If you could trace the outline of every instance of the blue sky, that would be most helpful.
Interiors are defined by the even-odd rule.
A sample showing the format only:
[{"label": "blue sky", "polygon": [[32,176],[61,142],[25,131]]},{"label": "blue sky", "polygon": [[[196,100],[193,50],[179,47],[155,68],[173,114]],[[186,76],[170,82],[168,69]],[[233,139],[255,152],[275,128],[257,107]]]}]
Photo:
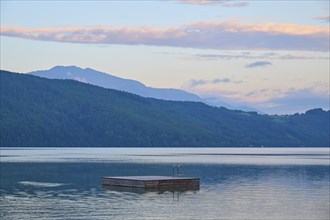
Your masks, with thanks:
[{"label": "blue sky", "polygon": [[185,89],[202,97],[212,97],[236,105],[248,105],[270,114],[281,114],[301,112],[318,107],[329,109],[329,1],[251,1],[165,0],[163,1],[1,1],[1,69],[19,72],[27,72],[40,69],[48,69],[56,65],[73,65],[92,68],[125,78],[134,79],[152,87]]}]

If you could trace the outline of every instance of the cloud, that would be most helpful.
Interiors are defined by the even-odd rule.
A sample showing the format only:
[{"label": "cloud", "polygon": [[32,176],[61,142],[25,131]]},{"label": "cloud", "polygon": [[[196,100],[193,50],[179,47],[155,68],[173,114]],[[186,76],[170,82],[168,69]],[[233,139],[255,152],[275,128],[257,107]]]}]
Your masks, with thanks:
[{"label": "cloud", "polygon": [[187,57],[184,59],[192,59],[196,61],[204,61],[223,60],[244,59],[266,59],[291,60],[301,60],[322,59],[329,59],[329,57],[325,57],[309,56],[298,54],[280,54],[272,52],[262,53],[256,53],[256,54],[249,52],[240,52],[238,53],[214,54],[196,54],[192,56],[194,57]]},{"label": "cloud", "polygon": [[254,105],[258,105],[258,103],[262,103],[274,97],[281,97],[285,96],[282,94],[284,93],[281,89],[263,88],[259,88],[261,89],[256,89],[252,91],[246,92],[240,92],[240,99],[250,103],[254,103]]},{"label": "cloud", "polygon": [[308,88],[304,89],[290,89],[284,92],[280,97],[276,97],[272,98],[260,103],[259,104],[258,108],[268,113],[273,114],[290,114],[299,112],[300,113],[304,112],[310,109],[317,108],[322,108],[329,111],[329,94],[316,92]]},{"label": "cloud", "polygon": [[329,57],[316,57],[301,55],[292,55],[288,54],[286,55],[282,55],[277,57],[277,59],[286,60],[303,60],[318,59],[329,59]]},{"label": "cloud", "polygon": [[215,79],[211,81],[212,84],[225,83],[229,83],[232,81],[230,79],[226,78],[222,79]]},{"label": "cloud", "polygon": [[263,67],[270,65],[272,65],[272,63],[267,61],[259,61],[255,62],[245,65],[246,68],[250,68]]},{"label": "cloud", "polygon": [[[280,88],[261,88],[250,91],[242,91],[240,85],[234,86],[229,78],[229,82],[221,86],[212,86],[212,83],[217,83],[217,80],[202,80],[200,84],[196,83],[194,87],[189,87],[189,85],[184,85],[183,88],[196,94],[201,97],[213,97],[213,99],[219,99],[232,105],[237,106],[241,104],[252,107],[268,114],[284,114],[301,113],[314,108],[322,108],[328,111],[330,107],[329,92],[329,84],[325,82],[313,82],[310,87],[302,88],[278,89]],[[219,80],[227,82],[226,78]]]},{"label": "cloud", "polygon": [[178,2],[189,4],[202,5],[216,5],[224,7],[244,7],[249,5],[249,3],[245,1],[239,1],[221,0],[179,0]]},{"label": "cloud", "polygon": [[125,26],[121,27],[105,26],[53,28],[28,28],[9,26],[1,26],[1,36],[17,37],[20,38],[47,41],[96,44],[113,44],[136,45],[146,45],[161,46],[182,47],[208,49],[231,50],[301,50],[324,51],[329,51],[329,34],[328,27],[324,27],[292,24],[277,24],[273,23],[255,24],[247,23],[240,21],[226,21],[222,22],[214,21],[207,21],[203,22],[194,22],[179,26],[172,26],[165,28],[158,28],[146,26],[136,27]]},{"label": "cloud", "polygon": [[329,23],[330,21],[330,15],[323,15],[321,16],[313,17],[313,19],[323,21],[321,22]]},{"label": "cloud", "polygon": [[204,85],[214,85],[222,83],[227,84],[231,83],[234,84],[239,84],[244,82],[241,80],[234,81],[228,78],[224,78],[222,79],[204,80],[203,79],[197,80],[193,79],[191,80],[182,87],[185,87],[192,88]]},{"label": "cloud", "polygon": [[[281,89],[277,89],[265,88],[255,90],[247,93],[241,98],[249,103],[249,105],[254,107],[268,114],[284,114],[301,113],[314,108],[321,108],[329,110],[329,84],[326,90],[315,89],[315,85],[320,86],[320,83],[316,83],[313,87],[307,88],[297,89],[293,88],[285,90]],[[324,83],[321,83],[322,88]]]},{"label": "cloud", "polygon": [[207,84],[207,81],[205,80],[197,80],[193,79],[189,81],[188,84],[189,87],[197,87],[198,86]]}]

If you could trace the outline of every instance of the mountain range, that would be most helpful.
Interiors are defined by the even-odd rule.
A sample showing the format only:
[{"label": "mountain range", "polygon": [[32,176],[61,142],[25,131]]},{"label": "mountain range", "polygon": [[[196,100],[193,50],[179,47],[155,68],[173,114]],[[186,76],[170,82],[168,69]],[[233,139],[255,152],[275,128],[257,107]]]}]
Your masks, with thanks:
[{"label": "mountain range", "polygon": [[51,79],[70,79],[98,86],[136,94],[141,96],[165,100],[180,101],[189,101],[202,102],[211,106],[224,107],[235,110],[236,109],[246,111],[254,111],[258,112],[256,109],[245,106],[234,106],[222,101],[217,100],[219,99],[205,98],[201,98],[195,94],[190,93],[186,91],[178,89],[166,88],[154,88],[146,86],[140,82],[133,80],[129,79],[125,79],[112,75],[108,73],[101,72],[90,68],[82,68],[74,66],[56,66],[48,70],[42,70],[34,71],[27,73],[33,75]]},{"label": "mountain range", "polygon": [[85,69],[74,66],[56,66],[48,70],[42,70],[30,72],[28,74],[47,78],[52,79],[70,79],[99,86],[104,88],[108,88],[131,93],[139,95],[145,97],[149,97],[158,99],[178,101],[191,101],[202,102],[203,100],[196,95],[182,90],[176,89],[170,89],[156,88],[148,87],[141,83],[135,80],[125,79],[118,77],[89,68],[85,68]]},{"label": "mountain range", "polygon": [[0,115],[0,147],[7,147],[129,147],[253,147],[329,147],[329,129],[330,112],[319,109],[310,110],[303,114],[298,114],[281,116],[271,115],[261,115],[255,112],[248,112],[229,110],[225,108],[212,107],[200,102],[176,101],[169,101],[143,97],[130,93],[101,87],[72,80],[48,79],[27,74],[19,74],[1,70],[0,75],[1,88],[0,99],[1,108]]}]

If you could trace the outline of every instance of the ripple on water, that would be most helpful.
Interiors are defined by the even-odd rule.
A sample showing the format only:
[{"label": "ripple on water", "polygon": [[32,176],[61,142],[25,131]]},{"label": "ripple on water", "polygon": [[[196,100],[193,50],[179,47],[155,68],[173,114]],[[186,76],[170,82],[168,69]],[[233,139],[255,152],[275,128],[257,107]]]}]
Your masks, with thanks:
[{"label": "ripple on water", "polygon": [[19,184],[26,185],[26,186],[41,187],[57,187],[61,186],[66,185],[68,184],[60,183],[54,183],[42,182],[26,181],[20,181]]}]

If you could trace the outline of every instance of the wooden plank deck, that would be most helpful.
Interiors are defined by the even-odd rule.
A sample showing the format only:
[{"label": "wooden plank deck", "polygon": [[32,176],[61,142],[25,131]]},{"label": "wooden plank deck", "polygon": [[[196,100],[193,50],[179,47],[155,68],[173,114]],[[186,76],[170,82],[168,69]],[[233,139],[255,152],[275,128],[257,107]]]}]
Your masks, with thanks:
[{"label": "wooden plank deck", "polygon": [[168,176],[116,176],[114,177],[102,177],[102,185],[105,186],[109,186],[130,187],[134,187],[147,189],[160,188],[175,188],[186,187],[190,188],[191,187],[199,189],[200,182],[200,178],[190,177],[182,177],[174,176],[176,177]]}]

